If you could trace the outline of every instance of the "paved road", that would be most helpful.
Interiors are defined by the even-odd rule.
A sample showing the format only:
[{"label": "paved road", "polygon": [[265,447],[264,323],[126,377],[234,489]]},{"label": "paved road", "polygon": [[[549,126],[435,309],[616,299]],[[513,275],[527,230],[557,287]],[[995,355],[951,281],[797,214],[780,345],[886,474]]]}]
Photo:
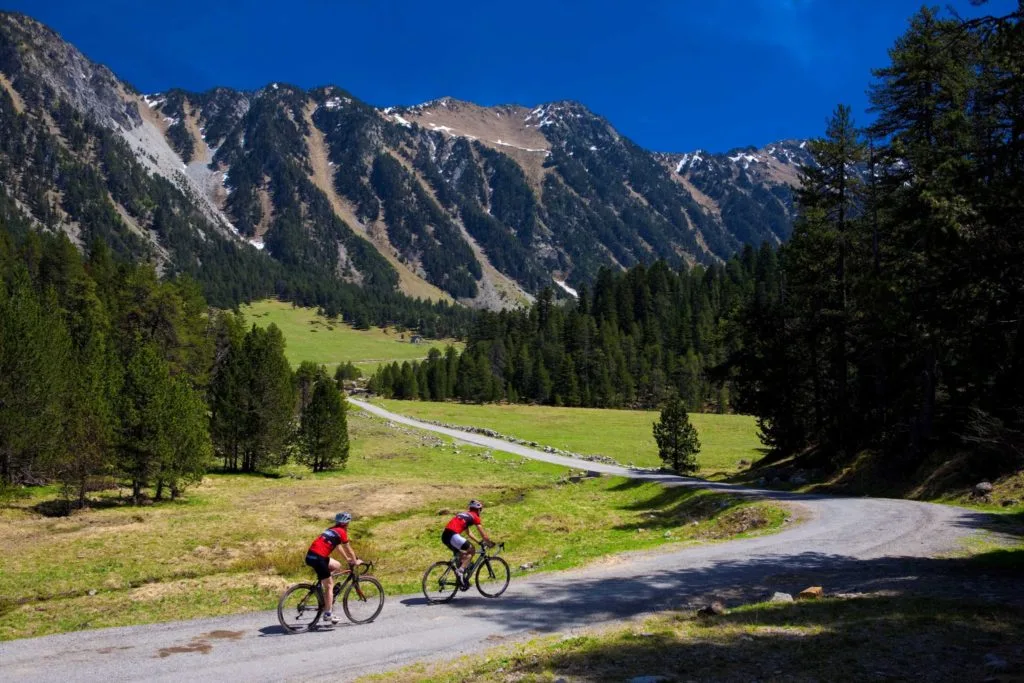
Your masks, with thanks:
[{"label": "paved road", "polygon": [[[473,591],[461,594],[450,605],[426,606],[421,596],[391,596],[377,621],[366,626],[343,625],[333,631],[289,636],[280,632],[274,611],[148,626],[94,630],[0,644],[0,680],[119,681],[125,680],[264,681],[311,679],[319,676],[344,680],[426,659],[451,658],[506,640],[541,633],[565,631],[695,603],[712,596],[731,602],[759,598],[775,590],[794,592],[812,584],[823,585],[829,593],[918,586],[943,573],[945,560],[929,559],[952,550],[984,523],[984,515],[957,508],[901,500],[828,497],[761,491],[713,483],[714,488],[784,501],[799,509],[804,521],[774,535],[703,546],[625,554],[582,569],[515,579],[503,598],[488,601]],[[492,448],[569,466],[684,486],[710,486],[696,480],[632,471],[625,468],[573,460],[486,437],[426,425],[359,401],[351,401],[363,409],[402,424],[428,429]]]}]

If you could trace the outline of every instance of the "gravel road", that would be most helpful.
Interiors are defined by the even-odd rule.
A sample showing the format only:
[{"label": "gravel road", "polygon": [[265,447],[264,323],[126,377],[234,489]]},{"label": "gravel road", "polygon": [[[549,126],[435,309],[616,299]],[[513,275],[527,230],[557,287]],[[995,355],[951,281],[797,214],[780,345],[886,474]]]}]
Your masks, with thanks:
[{"label": "gravel road", "polygon": [[[773,535],[708,545],[631,553],[607,558],[583,569],[515,578],[505,596],[487,601],[473,589],[446,605],[428,606],[420,595],[389,596],[379,620],[364,627],[342,624],[332,632],[284,635],[273,611],[183,622],[96,630],[0,643],[0,678],[5,680],[116,681],[129,680],[270,681],[324,678],[345,680],[423,660],[452,658],[505,641],[542,633],[565,632],[666,609],[697,605],[713,596],[729,604],[766,597],[773,591],[796,592],[810,585],[823,585],[828,593],[891,589],[925,589],[932,577],[944,577],[943,560],[929,559],[955,550],[983,524],[984,515],[959,508],[893,499],[827,497],[750,489],[573,460],[483,436],[427,425],[350,398],[359,407],[392,421],[457,437],[463,441],[571,467],[660,482],[672,486],[702,486],[781,501],[792,507],[802,522]],[[507,558],[515,566],[514,551]]]}]

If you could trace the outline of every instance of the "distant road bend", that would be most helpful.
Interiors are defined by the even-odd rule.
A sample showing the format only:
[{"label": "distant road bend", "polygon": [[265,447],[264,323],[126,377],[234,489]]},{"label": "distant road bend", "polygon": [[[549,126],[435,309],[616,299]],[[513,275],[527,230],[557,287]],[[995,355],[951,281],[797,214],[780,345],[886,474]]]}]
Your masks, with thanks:
[{"label": "distant road bend", "polygon": [[[702,546],[629,553],[576,570],[515,578],[506,595],[490,601],[472,591],[461,594],[450,605],[428,606],[419,595],[389,596],[381,617],[364,627],[343,623],[333,631],[289,636],[281,633],[273,611],[191,621],[87,631],[0,643],[0,678],[6,681],[50,680],[73,681],[219,681],[226,680],[271,681],[326,677],[345,680],[427,659],[449,659],[509,639],[599,625],[655,611],[691,605],[712,595],[730,601],[757,599],[774,590],[795,592],[812,583],[839,592],[917,585],[939,562],[928,559],[957,549],[979,527],[978,514],[964,509],[903,500],[827,497],[748,489],[564,458],[492,438],[423,423],[350,398],[357,407],[397,423],[441,433],[471,443],[561,465],[677,486],[705,487],[781,501],[799,509],[803,522],[776,534]],[[439,554],[439,547],[423,551],[425,557]],[[515,548],[507,555],[515,565]]]}]

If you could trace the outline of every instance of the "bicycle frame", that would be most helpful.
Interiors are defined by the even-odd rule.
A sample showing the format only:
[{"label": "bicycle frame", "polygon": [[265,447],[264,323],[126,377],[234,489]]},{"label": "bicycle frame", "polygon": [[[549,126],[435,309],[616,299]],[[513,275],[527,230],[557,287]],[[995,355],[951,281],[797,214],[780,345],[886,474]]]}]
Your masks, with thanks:
[{"label": "bicycle frame", "polygon": [[[466,576],[471,576],[484,561],[489,557],[494,557],[499,556],[504,549],[504,542],[491,546],[498,549],[490,554],[487,553],[488,547],[482,544],[479,553],[477,553],[475,558],[465,570]],[[459,555],[461,551],[453,551],[453,557],[451,561],[453,569],[458,568],[460,563]]]},{"label": "bicycle frame", "polygon": [[[332,577],[336,579],[334,585],[332,592],[333,600],[336,600],[348,584],[354,582],[356,590],[360,598],[365,599],[365,596],[359,586],[359,578],[363,575],[368,574],[373,565],[372,561],[348,569],[332,573]],[[323,591],[323,585],[318,580],[316,584],[322,600],[324,598]],[[342,581],[337,580],[337,577],[345,575],[345,579]]]}]

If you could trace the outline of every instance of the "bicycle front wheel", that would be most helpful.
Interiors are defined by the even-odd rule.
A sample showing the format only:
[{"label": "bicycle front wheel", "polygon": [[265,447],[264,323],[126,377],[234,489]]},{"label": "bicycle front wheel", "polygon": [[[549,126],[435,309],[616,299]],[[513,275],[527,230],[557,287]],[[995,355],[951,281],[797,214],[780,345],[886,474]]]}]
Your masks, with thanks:
[{"label": "bicycle front wheel", "polygon": [[478,591],[487,598],[495,598],[503,594],[509,585],[511,573],[508,563],[500,557],[488,557],[481,564],[475,574],[475,581]]},{"label": "bicycle front wheel", "polygon": [[355,582],[351,583],[345,591],[342,603],[345,614],[353,623],[362,624],[373,621],[381,612],[384,604],[384,590],[379,581],[369,576],[362,576]]},{"label": "bicycle front wheel", "polygon": [[450,562],[439,561],[430,566],[423,576],[422,583],[423,593],[429,604],[447,603],[454,598],[459,589],[457,577]]},{"label": "bicycle front wheel", "polygon": [[280,624],[288,633],[298,633],[307,631],[317,623],[323,611],[320,595],[315,584],[296,584],[287,589],[282,595],[279,601],[277,611]]}]

